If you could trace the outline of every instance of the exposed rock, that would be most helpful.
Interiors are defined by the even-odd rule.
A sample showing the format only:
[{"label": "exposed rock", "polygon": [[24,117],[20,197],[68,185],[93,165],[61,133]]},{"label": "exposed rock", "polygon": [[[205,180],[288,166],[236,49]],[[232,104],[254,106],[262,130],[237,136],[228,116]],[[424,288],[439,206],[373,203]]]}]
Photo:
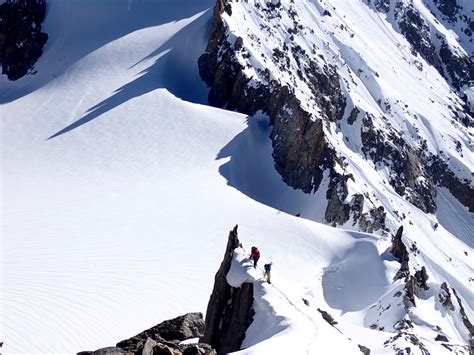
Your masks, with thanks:
[{"label": "exposed rock", "polygon": [[453,172],[449,170],[447,163],[438,157],[432,157],[430,163],[429,168],[435,182],[442,186],[446,187],[456,199],[469,209],[470,212],[474,212],[474,189],[470,181],[463,181],[457,177]]},{"label": "exposed rock", "polygon": [[471,346],[474,345],[473,343],[472,345],[472,341],[474,337],[474,327],[470,320],[469,319],[462,304],[461,298],[458,296],[457,292],[453,287],[452,289],[453,293],[456,298],[457,301],[460,309],[460,314],[464,325],[468,331],[470,335],[471,341]]},{"label": "exposed rock", "polygon": [[370,209],[369,213],[363,213],[359,220],[359,229],[364,232],[371,233],[380,229],[384,230],[386,229],[385,222],[386,214],[384,206],[378,206],[380,207]]},{"label": "exposed rock", "polygon": [[419,287],[425,290],[428,290],[429,288],[426,283],[429,278],[428,274],[427,274],[425,266],[422,266],[421,270],[416,271],[414,276],[417,284]]},{"label": "exposed rock", "polygon": [[370,355],[371,352],[370,349],[364,346],[359,344],[358,346],[361,352],[365,355]]},{"label": "exposed rock", "polygon": [[254,312],[252,308],[253,304],[253,283],[245,283],[239,288],[235,288],[229,285],[226,280],[226,276],[230,269],[234,249],[240,245],[236,226],[230,231],[227,245],[223,260],[215,276],[215,281],[213,290],[208,304],[205,323],[206,327],[205,333],[199,341],[209,344],[220,353],[226,353],[240,350],[241,344],[245,337],[245,333],[253,320]]},{"label": "exposed rock", "polygon": [[413,333],[413,324],[411,320],[407,318],[403,318],[394,325],[394,328],[396,331],[395,335],[391,337],[383,343],[386,347],[391,344],[391,347],[395,354],[411,354],[412,350],[410,347],[402,348],[397,344],[397,340],[402,339],[418,348],[419,348],[421,354],[424,355],[430,355],[430,354],[423,342]]},{"label": "exposed rock", "polygon": [[181,355],[191,347],[196,348],[189,350],[187,354],[193,354],[193,352],[199,354],[215,355],[217,353],[208,344],[190,345],[179,345],[180,342],[187,339],[201,337],[204,333],[204,321],[202,313],[188,313],[188,314],[165,321],[129,339],[124,340],[120,342],[114,347],[109,347],[93,351],[88,351],[77,353],[81,355],[107,355],[118,354],[151,355]]},{"label": "exposed rock", "polygon": [[454,18],[454,17],[458,12],[459,6],[457,5],[456,0],[434,0],[434,2],[438,8],[443,14],[452,19]]},{"label": "exposed rock", "polygon": [[128,352],[118,347],[108,347],[100,349],[99,349],[95,351],[83,351],[76,354],[78,355],[114,355],[121,354],[132,355],[133,353]]},{"label": "exposed rock", "polygon": [[[271,61],[278,69],[293,80],[282,83],[278,77],[265,68],[255,68],[251,59],[253,54],[248,37],[232,37],[222,16],[232,16],[231,2],[218,0],[214,9],[210,36],[206,51],[199,59],[198,63],[200,76],[210,88],[208,101],[211,105],[252,115],[259,111],[269,116],[272,129],[270,135],[272,142],[275,168],[289,186],[310,193],[319,189],[324,170],[330,172],[330,181],[327,193],[328,203],[325,213],[325,220],[332,225],[342,225],[352,218],[354,227],[358,224],[360,230],[371,233],[385,228],[386,210],[381,206],[375,206],[369,199],[364,202],[373,204],[368,212],[363,213],[364,196],[360,193],[348,197],[347,181],[350,175],[341,173],[341,159],[327,138],[328,127],[342,118],[346,107],[346,102],[337,71],[321,54],[316,62],[314,53],[308,53],[296,43],[286,41],[274,48],[271,56],[261,52],[263,60]],[[362,119],[361,132],[362,150],[366,159],[371,159],[376,166],[387,167],[389,174],[388,182],[398,194],[426,213],[436,213],[436,186],[445,186],[465,205],[474,211],[474,191],[468,182],[462,181],[425,149],[426,141],[414,145],[386,120],[388,128],[383,130],[375,127],[373,115],[366,113],[362,116],[360,109],[354,105],[346,121],[351,125],[358,119]],[[472,80],[474,65],[450,49],[441,45],[443,37],[434,42],[435,30],[431,29],[413,4],[407,1],[367,0],[379,11],[387,12],[392,8],[398,28],[411,44],[415,55],[419,54],[435,67],[455,85],[462,85],[463,80]],[[281,18],[280,5],[268,2],[259,8],[262,29],[271,32],[271,20]],[[453,116],[466,127],[474,124],[466,96],[463,108],[460,99],[453,109]],[[309,87],[308,104],[303,105],[298,96],[298,87],[290,83],[302,82]],[[297,14],[289,8],[288,15],[294,22],[294,28],[288,28],[290,38],[299,31]],[[250,68],[254,69],[252,78],[245,75]],[[433,169],[439,170],[437,174],[433,174]]]},{"label": "exposed rock", "polygon": [[412,50],[416,53],[419,53],[425,60],[436,68],[439,72],[443,74],[443,69],[439,58],[436,53],[436,49],[432,43],[429,27],[422,18],[419,13],[411,3],[408,4],[404,2],[397,2],[395,9],[395,15],[400,28],[401,32],[412,46]]},{"label": "exposed rock", "polygon": [[408,312],[408,309],[414,306],[416,306],[415,297],[416,296],[417,298],[420,294],[420,289],[417,283],[416,284],[416,280],[413,276],[409,276],[408,279],[405,284],[405,293],[403,299],[403,303],[406,311]]},{"label": "exposed rock", "polygon": [[425,212],[433,214],[436,210],[436,188],[431,175],[426,166],[427,164],[422,158],[423,151],[417,152],[406,143],[403,137],[393,131],[386,133],[373,127],[373,118],[370,114],[366,114],[361,128],[361,137],[363,144],[362,150],[368,159],[369,156],[374,163],[381,163],[390,168],[390,178],[389,182],[400,196],[404,196],[410,202]]},{"label": "exposed rock", "polygon": [[325,220],[329,223],[333,223],[333,227],[337,224],[343,224],[349,220],[350,206],[345,201],[348,194],[347,184],[347,180],[353,176],[350,175],[342,176],[339,174],[332,173],[331,179],[329,185],[326,195],[328,202],[325,213]]},{"label": "exposed rock", "polygon": [[159,343],[154,347],[153,351],[155,352],[152,354],[157,355],[175,355],[175,350],[172,348],[163,344]]},{"label": "exposed rock", "polygon": [[337,324],[338,324],[331,315],[327,312],[319,308],[316,310],[318,310],[324,320],[328,323],[333,326]]},{"label": "exposed rock", "polygon": [[395,276],[395,280],[396,279],[406,278],[409,274],[409,267],[408,263],[409,259],[409,255],[407,249],[402,240],[403,226],[400,226],[395,235],[392,239],[392,246],[390,252],[398,259],[401,264],[400,268]]},{"label": "exposed rock", "polygon": [[204,334],[204,324],[203,315],[200,313],[188,313],[188,314],[165,321],[138,334],[130,339],[124,340],[118,343],[116,346],[128,351],[132,351],[138,348],[140,344],[149,339],[159,342],[166,341],[181,341],[186,339],[199,337]]},{"label": "exposed rock", "polygon": [[198,344],[194,344],[187,346],[183,352],[183,355],[217,355],[217,353],[210,345],[202,343]]},{"label": "exposed rock", "polygon": [[446,336],[439,334],[438,334],[435,339],[435,341],[448,342],[449,340]]},{"label": "exposed rock", "polygon": [[347,120],[350,125],[354,124],[354,123],[357,119],[359,112],[360,114],[360,109],[359,111],[358,107],[354,107],[351,112],[350,115]]},{"label": "exposed rock", "polygon": [[445,41],[443,41],[439,51],[439,55],[442,61],[445,65],[446,70],[450,80],[454,87],[459,90],[461,87],[474,81],[474,63],[472,57],[456,55],[451,49]]},{"label": "exposed rock", "polygon": [[42,23],[45,17],[46,11],[46,0],[25,0],[19,1],[9,0],[0,5],[0,63],[2,67],[2,74],[6,74],[9,80],[16,80],[27,74],[33,67],[35,63],[42,54],[43,47],[48,38],[46,33],[42,32]]},{"label": "exposed rock", "polygon": [[451,294],[446,282],[443,282],[440,287],[441,289],[439,296],[439,300],[442,305],[448,310],[453,311],[455,310],[453,303],[452,304]]}]

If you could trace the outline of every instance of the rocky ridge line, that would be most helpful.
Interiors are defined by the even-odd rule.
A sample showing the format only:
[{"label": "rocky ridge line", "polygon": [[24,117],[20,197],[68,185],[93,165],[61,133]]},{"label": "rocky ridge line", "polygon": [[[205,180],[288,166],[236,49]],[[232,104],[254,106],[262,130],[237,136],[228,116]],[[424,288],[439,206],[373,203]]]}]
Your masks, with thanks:
[{"label": "rocky ridge line", "polygon": [[34,64],[42,54],[44,45],[48,39],[48,35],[42,31],[42,23],[46,14],[46,0],[25,0],[19,1],[9,0],[0,5],[0,64],[2,67],[2,74],[6,74],[9,80],[16,80],[32,72]]}]

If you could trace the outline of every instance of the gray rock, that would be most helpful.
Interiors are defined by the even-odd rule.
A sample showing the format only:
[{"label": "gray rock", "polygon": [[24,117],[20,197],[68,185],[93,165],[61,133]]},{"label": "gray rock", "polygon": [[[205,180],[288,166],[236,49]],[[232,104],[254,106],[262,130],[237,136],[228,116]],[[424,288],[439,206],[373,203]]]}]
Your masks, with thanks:
[{"label": "gray rock", "polygon": [[159,343],[155,345],[153,349],[153,355],[178,355],[182,353],[178,351],[174,348],[168,346],[161,343]]},{"label": "gray rock", "polygon": [[451,293],[446,283],[447,282],[443,282],[440,287],[441,289],[439,296],[439,300],[442,305],[448,310],[453,311],[455,310],[454,306],[452,302]]},{"label": "gray rock", "polygon": [[230,268],[234,249],[240,246],[236,225],[233,230],[230,231],[227,245],[223,260],[215,276],[215,281],[213,290],[207,307],[205,325],[205,334],[199,341],[209,344],[219,353],[227,353],[239,350],[244,339],[246,331],[252,322],[254,313],[252,308],[253,304],[253,283],[245,283],[239,288],[231,287],[226,280],[226,276]]},{"label": "gray rock", "polygon": [[130,355],[135,354],[125,351],[118,347],[105,347],[107,348],[102,348],[95,351],[85,351],[77,353],[77,355],[114,355],[123,354]]},{"label": "gray rock", "polygon": [[317,310],[321,315],[324,320],[328,323],[333,326],[337,324],[338,324],[331,315],[327,312],[318,308]]},{"label": "gray rock", "polygon": [[435,341],[447,342],[449,341],[447,337],[443,335],[439,334],[438,334],[435,339]]},{"label": "gray rock", "polygon": [[400,226],[395,235],[392,239],[392,246],[390,252],[398,259],[401,264],[400,268],[395,276],[395,279],[399,279],[408,277],[409,273],[409,267],[408,263],[409,259],[409,255],[407,249],[402,240],[403,226]]},{"label": "gray rock", "polygon": [[[110,347],[97,350],[93,352],[89,351],[78,353],[82,355],[101,355],[124,354],[147,355],[159,354],[168,355],[180,355],[187,347],[187,345],[179,345],[180,342],[187,339],[201,337],[204,333],[204,321],[202,313],[189,313],[170,320],[165,321],[140,333],[133,337],[120,342],[114,347]],[[205,344],[199,344],[200,348],[205,350],[204,354],[212,354],[212,348]]]},{"label": "gray rock", "polygon": [[358,346],[361,352],[365,355],[370,355],[371,352],[370,349],[364,346],[359,344]]},{"label": "gray rock", "polygon": [[[42,31],[42,23],[46,14],[46,0],[32,0],[12,1],[10,0],[0,5],[0,33],[4,36],[0,43],[0,64],[2,67],[2,74],[6,74],[9,80],[16,80],[27,74],[33,67],[35,63],[42,54],[43,47],[49,36]],[[17,43],[23,43],[19,47]]]},{"label": "gray rock", "polygon": [[159,342],[167,341],[178,342],[186,339],[199,337],[204,334],[204,321],[202,313],[188,313],[188,314],[165,321],[138,334],[132,338],[121,341],[116,346],[128,351],[136,351],[136,349],[142,349],[145,343],[149,339]]},{"label": "gray rock", "polygon": [[183,355],[217,355],[217,353],[212,347],[207,344],[194,344],[189,346],[183,351]]}]

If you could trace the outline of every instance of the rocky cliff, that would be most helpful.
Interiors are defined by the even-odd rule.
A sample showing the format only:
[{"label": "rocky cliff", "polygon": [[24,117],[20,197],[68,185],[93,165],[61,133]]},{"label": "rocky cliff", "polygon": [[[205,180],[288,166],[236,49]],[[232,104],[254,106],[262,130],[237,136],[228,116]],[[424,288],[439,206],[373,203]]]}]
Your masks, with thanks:
[{"label": "rocky cliff", "polygon": [[43,47],[49,36],[42,31],[42,23],[46,14],[46,0],[25,0],[19,1],[9,0],[0,5],[0,64],[2,67],[2,74],[6,74],[9,80],[16,80],[33,71],[33,67],[37,60],[42,55]]},{"label": "rocky cliff", "polygon": [[245,283],[239,288],[235,288],[229,285],[226,280],[226,276],[230,269],[234,249],[240,246],[236,225],[233,230],[230,231],[227,245],[223,260],[215,276],[215,281],[213,290],[207,307],[205,323],[205,332],[201,339],[202,342],[209,344],[220,353],[227,353],[239,350],[244,339],[246,331],[252,322],[254,313],[252,308],[253,304],[253,283]]},{"label": "rocky cliff", "polygon": [[[460,7],[437,4],[430,19],[424,18],[412,2],[383,0],[360,2],[367,12],[376,11],[385,14],[384,25],[404,36],[410,51],[400,55],[400,68],[379,65],[377,52],[359,53],[351,44],[365,34],[356,32],[343,14],[331,15],[340,9],[326,0],[313,7],[286,1],[267,1],[242,2],[218,0],[214,9],[210,37],[206,51],[199,59],[199,73],[210,88],[209,104],[252,115],[259,111],[269,116],[275,168],[287,184],[308,193],[320,190],[323,178],[327,175],[325,221],[333,225],[350,224],[364,232],[387,231],[404,220],[392,212],[395,208],[378,193],[364,187],[368,182],[364,170],[383,176],[383,183],[406,201],[427,213],[436,213],[437,187],[446,187],[460,202],[474,212],[474,193],[467,155],[471,138],[466,133],[473,125],[472,104],[465,93],[473,79],[472,59],[468,54],[473,42],[467,34],[473,22],[459,15],[465,12]],[[400,79],[391,77],[397,70],[404,71],[406,66],[418,76],[417,83],[426,75],[434,75],[429,67],[433,67],[443,78],[452,88],[439,88],[447,97],[445,101],[435,102],[429,95],[440,95],[431,83],[422,106],[410,108],[401,90],[384,88],[388,81],[393,84]],[[458,23],[463,36],[455,45],[442,28],[435,25],[436,13],[443,23]],[[433,130],[426,117],[434,115],[452,127],[451,133]],[[366,163],[355,163],[353,153],[361,155]],[[433,144],[433,139],[445,141],[442,148]],[[370,100],[360,100],[370,92]],[[375,70],[373,62],[380,66],[380,72]]]}]

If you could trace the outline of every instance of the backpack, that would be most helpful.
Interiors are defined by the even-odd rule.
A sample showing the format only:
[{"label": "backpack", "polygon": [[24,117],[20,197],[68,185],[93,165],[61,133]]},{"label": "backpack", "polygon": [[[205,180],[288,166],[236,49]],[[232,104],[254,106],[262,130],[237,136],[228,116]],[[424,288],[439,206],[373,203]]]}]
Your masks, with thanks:
[{"label": "backpack", "polygon": [[265,264],[264,267],[265,272],[270,272],[271,270],[271,264]]}]

